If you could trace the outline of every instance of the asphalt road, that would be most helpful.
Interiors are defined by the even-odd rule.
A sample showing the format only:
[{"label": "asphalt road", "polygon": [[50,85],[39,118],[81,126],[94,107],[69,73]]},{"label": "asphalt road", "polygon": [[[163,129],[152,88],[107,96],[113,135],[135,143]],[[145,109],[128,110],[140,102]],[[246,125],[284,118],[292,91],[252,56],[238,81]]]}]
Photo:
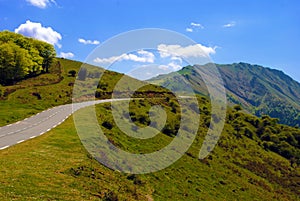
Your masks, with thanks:
[{"label": "asphalt road", "polygon": [[0,151],[16,144],[18,144],[30,139],[40,136],[54,128],[63,122],[74,112],[81,108],[92,105],[101,103],[122,100],[124,99],[107,99],[105,100],[101,100],[85,102],[81,103],[69,104],[55,107],[44,111],[23,120],[6,126],[0,127]]}]

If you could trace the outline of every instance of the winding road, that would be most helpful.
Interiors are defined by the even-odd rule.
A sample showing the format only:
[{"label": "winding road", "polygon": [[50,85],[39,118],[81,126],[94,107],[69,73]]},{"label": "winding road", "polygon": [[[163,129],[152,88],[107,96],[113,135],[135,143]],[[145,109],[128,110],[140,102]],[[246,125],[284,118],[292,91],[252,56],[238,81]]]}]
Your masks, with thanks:
[{"label": "winding road", "polygon": [[0,151],[16,144],[18,144],[30,139],[40,136],[54,128],[66,120],[71,114],[79,109],[89,106],[101,103],[107,102],[125,100],[123,99],[108,99],[104,100],[100,100],[84,102],[80,103],[68,104],[55,107],[41,112],[33,116],[12,124],[6,126],[0,127]]}]

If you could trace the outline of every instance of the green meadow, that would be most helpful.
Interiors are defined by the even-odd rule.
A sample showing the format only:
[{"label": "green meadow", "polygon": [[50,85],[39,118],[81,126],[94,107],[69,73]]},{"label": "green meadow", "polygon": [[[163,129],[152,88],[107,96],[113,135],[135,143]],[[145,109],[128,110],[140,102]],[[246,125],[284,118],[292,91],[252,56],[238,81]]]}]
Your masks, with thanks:
[{"label": "green meadow", "polygon": [[[207,132],[212,117],[209,100],[204,97],[198,96],[199,108],[201,116],[196,138],[186,153],[178,160],[167,168],[153,173],[141,174],[127,174],[107,168],[92,157],[87,151],[80,140],[76,130],[72,116],[63,123],[40,137],[33,139],[0,151],[0,196],[1,200],[176,200],[284,200],[288,201],[299,199],[300,157],[299,151],[300,129],[279,124],[276,119],[265,116],[259,118],[245,113],[241,107],[228,108],[225,127],[215,148],[206,159],[198,160],[198,154]],[[74,70],[78,73],[81,63],[64,59],[56,59],[61,64],[53,67],[49,74],[45,74],[22,81],[12,86],[2,87],[2,91],[11,91],[0,102],[1,111],[0,122],[2,126],[22,119],[50,107],[71,102],[72,84],[76,79],[68,72]],[[132,130],[150,126],[149,111],[152,106],[159,105],[165,109],[167,118],[165,127],[154,137],[146,140],[130,138],[118,128],[113,119],[110,103],[98,104],[95,109],[98,122],[103,132],[113,145],[131,153],[148,153],[159,150],[168,145],[174,138],[179,128],[181,118],[184,113],[180,108],[177,100],[166,92],[169,96],[163,96],[163,89],[151,86],[143,91],[158,89],[160,95],[156,97],[148,97],[130,101],[130,110],[124,121],[131,119],[135,124]],[[103,78],[97,90],[103,94],[109,92],[102,98],[109,98],[114,85],[122,75],[109,71]],[[141,97],[144,93],[139,93],[136,97]],[[95,78],[87,76],[92,82]],[[40,94],[40,98],[33,94]],[[193,122],[188,123],[191,127]]]}]

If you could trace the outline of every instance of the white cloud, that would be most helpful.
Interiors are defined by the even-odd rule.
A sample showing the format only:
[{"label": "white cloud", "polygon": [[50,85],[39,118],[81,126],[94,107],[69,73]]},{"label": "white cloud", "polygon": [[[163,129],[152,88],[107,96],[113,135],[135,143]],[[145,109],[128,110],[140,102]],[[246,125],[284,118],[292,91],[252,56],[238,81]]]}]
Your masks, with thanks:
[{"label": "white cloud", "polygon": [[189,32],[193,32],[193,29],[191,28],[186,28],[186,31]]},{"label": "white cloud", "polygon": [[171,57],[180,57],[184,58],[193,57],[207,57],[211,54],[215,54],[215,51],[216,47],[207,47],[200,44],[191,45],[189,46],[183,47],[179,45],[173,45],[160,44],[157,48],[162,58]]},{"label": "white cloud", "polygon": [[52,3],[55,4],[57,3],[53,0],[48,1],[50,0],[25,0],[32,5],[37,7],[40,8],[45,8]]},{"label": "white cloud", "polygon": [[177,71],[181,69],[183,67],[175,62],[171,62],[165,65],[159,65],[158,68],[164,71],[172,72],[173,71]]},{"label": "white cloud", "polygon": [[190,22],[192,23],[190,25],[193,27],[197,27],[203,29],[204,29],[204,26],[203,26],[199,23]]},{"label": "white cloud", "polygon": [[155,59],[155,57],[153,53],[148,51],[143,50],[139,50],[137,53],[145,58],[147,60],[145,62],[153,63]]},{"label": "white cloud", "polygon": [[237,24],[235,22],[231,22],[222,26],[225,28],[228,28],[233,27]]},{"label": "white cloud", "polygon": [[182,67],[182,66],[174,62],[169,63],[168,65],[173,71],[177,71],[181,69]]},{"label": "white cloud", "polygon": [[200,23],[191,22],[189,27],[186,28],[186,32],[191,32],[198,31],[200,29],[204,29],[204,25],[203,27]]},{"label": "white cloud", "polygon": [[97,45],[101,43],[97,40],[91,41],[93,40],[87,40],[80,38],[79,37],[78,42],[79,42],[83,44],[88,45],[86,44]]},{"label": "white cloud", "polygon": [[116,61],[121,61],[123,60],[132,61],[146,63],[153,63],[155,59],[155,57],[153,53],[143,50],[139,50],[137,53],[138,55],[130,53],[128,54],[123,54],[119,56],[114,56],[107,58],[102,58],[96,57],[98,58],[94,59],[94,62],[99,63],[112,63]]},{"label": "white cloud", "polygon": [[75,55],[71,52],[66,52],[68,53],[62,52],[61,52],[59,56],[63,58],[73,58]]},{"label": "white cloud", "polygon": [[100,58],[98,57],[93,60],[94,62],[99,63],[112,63],[119,60],[122,56],[123,55],[119,56],[114,56],[107,58]]},{"label": "white cloud", "polygon": [[39,40],[44,41],[53,45],[55,45],[60,48],[61,48],[61,44],[60,46],[59,42],[62,38],[61,34],[55,31],[50,27],[43,27],[41,23],[38,23],[32,22],[29,20],[27,20],[25,24],[21,24],[16,30],[15,28],[15,32],[18,33],[22,34],[22,35],[38,39]]},{"label": "white cloud", "polygon": [[145,62],[153,63],[153,58],[148,56],[148,55],[143,54],[140,56],[138,56],[134,54],[123,54],[123,56],[121,56],[121,59],[124,60],[128,60],[133,61],[146,63]]}]

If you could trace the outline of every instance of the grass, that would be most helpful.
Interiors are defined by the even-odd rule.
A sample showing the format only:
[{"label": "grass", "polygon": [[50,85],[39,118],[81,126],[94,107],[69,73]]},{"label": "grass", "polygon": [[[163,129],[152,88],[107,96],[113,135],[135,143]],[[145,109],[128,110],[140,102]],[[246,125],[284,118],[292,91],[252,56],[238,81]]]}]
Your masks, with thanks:
[{"label": "grass", "polygon": [[[170,166],[158,172],[139,175],[127,174],[112,170],[97,162],[84,148],[76,132],[72,116],[59,126],[39,137],[0,151],[0,200],[7,200],[267,200],[297,200],[300,194],[299,189],[300,168],[295,158],[286,159],[272,151],[269,145],[273,139],[292,143],[295,156],[299,153],[299,129],[294,128],[274,123],[272,119],[264,119],[255,117],[234,109],[228,108],[225,127],[217,146],[207,158],[199,160],[198,155],[210,122],[210,109],[209,100],[199,96],[199,103],[201,114],[200,125],[197,136],[189,150],[177,161]],[[163,89],[151,86],[145,86],[135,93],[135,97],[140,97],[146,94],[148,98],[130,101],[130,113],[125,115],[125,119],[130,117],[136,125],[132,129],[149,125],[149,109],[154,105],[158,104],[165,108],[167,116],[166,126],[154,137],[146,140],[131,138],[121,131],[116,125],[113,119],[109,103],[97,105],[96,112],[98,121],[105,134],[112,143],[122,149],[134,153],[148,153],[159,150],[169,144],[173,139],[177,131],[178,120],[181,115],[190,115],[180,113],[180,108],[177,101],[173,99],[171,94]],[[1,87],[11,93],[0,101],[0,109],[6,113],[0,113],[0,125],[8,124],[22,119],[50,107],[71,102],[72,86],[68,86],[76,80],[67,73],[71,70],[79,71],[81,63],[63,59],[59,59],[61,66],[54,66],[50,74],[46,74],[20,82],[13,86]],[[98,98],[110,98],[113,87],[124,75],[108,71],[102,77],[97,89],[100,95]],[[80,86],[95,84],[99,76],[95,70],[90,70],[85,83],[78,82]],[[135,83],[131,78],[125,76],[126,85],[127,89],[122,89],[125,96],[134,87]],[[85,91],[87,97],[94,95],[94,91]],[[190,121],[186,129],[190,128],[195,122]],[[32,93],[40,94],[40,98]],[[156,125],[162,122],[157,121]]]},{"label": "grass", "polygon": [[[140,175],[134,175],[122,173],[106,168],[91,157],[83,147],[76,133],[72,117],[59,126],[42,136],[17,145],[0,152],[1,173],[0,178],[1,185],[0,190],[0,196],[2,200],[115,200],[173,200],[297,200],[299,195],[299,189],[294,189],[286,183],[280,182],[286,180],[293,180],[299,178],[300,172],[299,167],[292,166],[288,160],[274,153],[263,149],[257,140],[252,140],[244,135],[238,136],[231,124],[227,123],[218,145],[211,154],[205,160],[198,160],[198,153],[207,129],[205,122],[208,116],[204,114],[203,108],[207,106],[207,102],[203,97],[200,101],[202,118],[200,122],[201,126],[198,132],[198,136],[186,154],[171,166],[158,172]],[[110,110],[110,103],[97,105],[96,110],[100,126],[105,121],[111,122],[112,126],[108,128],[101,126],[107,137],[116,145],[125,150],[143,152],[147,153],[165,146],[172,140],[172,136],[161,133],[149,141],[130,139],[117,128],[112,118]],[[180,114],[171,112],[172,108],[167,104],[165,99],[154,99],[154,101],[148,100],[131,102],[131,117],[139,115],[146,115],[149,108],[153,103],[164,105],[171,122],[176,123],[171,119]],[[136,118],[136,124],[142,127],[148,125],[146,120],[143,124]],[[233,115],[239,112],[229,110]]]},{"label": "grass", "polygon": [[[11,86],[0,86],[0,106],[0,110],[5,112],[0,113],[0,127],[26,118],[46,109],[56,106],[66,104],[72,102],[73,86],[76,80],[76,90],[82,90],[87,98],[94,98],[96,93],[97,99],[106,99],[111,97],[115,84],[122,78],[124,80],[126,88],[121,88],[118,90],[124,92],[118,95],[121,96],[127,96],[131,88],[142,83],[142,82],[116,72],[108,71],[104,73],[103,69],[92,66],[75,61],[57,58],[50,69],[50,74],[43,74],[36,77],[21,81]],[[166,91],[156,86],[152,85],[140,88],[140,93],[135,94],[136,98],[142,94],[154,94],[150,91],[155,91],[154,95],[165,96]],[[69,71],[74,70],[78,73],[81,67],[82,67],[88,70],[85,81],[81,81],[69,75]],[[76,98],[77,93],[73,96]],[[94,87],[98,85],[97,89]]]},{"label": "grass", "polygon": [[[73,61],[62,59],[58,59],[54,63],[50,70],[50,74],[43,74],[36,77],[21,81],[12,86],[2,86],[2,91],[9,93],[7,96],[2,96],[2,100],[0,100],[0,110],[5,112],[0,113],[0,126],[1,126],[15,122],[37,113],[51,107],[64,104],[71,102],[72,87],[68,85],[74,82],[75,78],[68,75],[68,72],[73,69],[77,71],[80,67],[81,63]],[[41,98],[39,98],[33,94],[39,94]],[[60,66],[57,65],[57,62],[60,62]]]},{"label": "grass", "polygon": [[150,192],[146,186],[141,188],[136,188],[132,181],[126,179],[126,175],[121,175],[100,165],[90,157],[81,144],[74,127],[72,118],[69,118],[63,125],[59,126],[45,135],[35,139],[27,141],[19,146],[15,146],[9,149],[2,151],[0,160],[1,170],[0,182],[1,180],[0,194],[1,200],[99,200],[99,197],[103,197],[110,192],[117,193],[119,198],[131,200],[142,199]]}]

